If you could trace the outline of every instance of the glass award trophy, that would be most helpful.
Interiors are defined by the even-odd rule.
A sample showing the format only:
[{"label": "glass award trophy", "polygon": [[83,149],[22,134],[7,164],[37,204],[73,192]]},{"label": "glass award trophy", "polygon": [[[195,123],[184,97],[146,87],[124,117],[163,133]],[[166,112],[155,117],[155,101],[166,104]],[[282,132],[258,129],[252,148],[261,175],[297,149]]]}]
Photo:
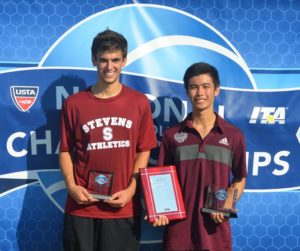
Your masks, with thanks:
[{"label": "glass award trophy", "polygon": [[233,218],[237,218],[237,211],[235,205],[236,207],[237,196],[238,190],[235,188],[226,188],[218,186],[212,185],[211,185],[207,187],[206,199],[204,205],[204,207],[200,210],[205,213],[210,213],[214,212],[223,214],[225,216],[223,217]]},{"label": "glass award trophy", "polygon": [[113,173],[104,172],[98,171],[91,171],[89,175],[89,177],[88,190],[92,197],[96,199],[103,200],[109,199],[111,195],[113,180]]}]

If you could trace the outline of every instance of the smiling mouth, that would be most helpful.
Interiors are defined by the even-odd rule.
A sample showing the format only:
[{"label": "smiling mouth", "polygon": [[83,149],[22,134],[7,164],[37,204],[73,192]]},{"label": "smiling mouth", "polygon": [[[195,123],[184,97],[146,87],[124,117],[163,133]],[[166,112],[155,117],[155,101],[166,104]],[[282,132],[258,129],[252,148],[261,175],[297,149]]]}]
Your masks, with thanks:
[{"label": "smiling mouth", "polygon": [[207,100],[205,99],[196,98],[195,101],[198,102],[205,102]]},{"label": "smiling mouth", "polygon": [[104,76],[107,77],[112,77],[116,74],[113,72],[108,72],[110,73],[105,73]]}]

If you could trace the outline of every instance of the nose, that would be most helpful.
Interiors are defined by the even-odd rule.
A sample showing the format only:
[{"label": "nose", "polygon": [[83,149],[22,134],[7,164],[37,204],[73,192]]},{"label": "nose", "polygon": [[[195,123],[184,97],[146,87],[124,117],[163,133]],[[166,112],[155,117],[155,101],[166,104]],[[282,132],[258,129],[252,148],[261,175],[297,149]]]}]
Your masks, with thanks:
[{"label": "nose", "polygon": [[203,93],[203,89],[200,85],[197,89],[197,95],[201,96],[200,95]]},{"label": "nose", "polygon": [[106,68],[108,69],[112,69],[113,62],[110,60],[108,60],[107,63]]}]

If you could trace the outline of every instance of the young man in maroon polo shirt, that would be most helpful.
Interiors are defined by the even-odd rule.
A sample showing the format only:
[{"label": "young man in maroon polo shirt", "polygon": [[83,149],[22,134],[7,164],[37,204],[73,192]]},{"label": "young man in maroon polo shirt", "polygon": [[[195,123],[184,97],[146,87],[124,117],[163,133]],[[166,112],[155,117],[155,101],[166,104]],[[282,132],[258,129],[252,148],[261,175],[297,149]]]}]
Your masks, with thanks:
[{"label": "young man in maroon polo shirt", "polygon": [[187,216],[186,220],[169,222],[165,216],[161,216],[153,225],[158,226],[167,225],[164,241],[164,250],[220,250],[225,251],[232,250],[231,232],[229,220],[220,213],[201,213],[205,200],[206,187],[213,184],[217,186],[238,188],[237,200],[242,194],[245,186],[246,176],[246,155],[244,137],[242,131],[230,124],[213,111],[214,98],[220,94],[220,83],[217,69],[209,64],[200,62],[192,65],[186,71],[184,77],[184,85],[192,105],[192,111],[183,122],[168,129],[164,133],[160,148],[159,165],[176,165],[180,184],[182,189]]}]

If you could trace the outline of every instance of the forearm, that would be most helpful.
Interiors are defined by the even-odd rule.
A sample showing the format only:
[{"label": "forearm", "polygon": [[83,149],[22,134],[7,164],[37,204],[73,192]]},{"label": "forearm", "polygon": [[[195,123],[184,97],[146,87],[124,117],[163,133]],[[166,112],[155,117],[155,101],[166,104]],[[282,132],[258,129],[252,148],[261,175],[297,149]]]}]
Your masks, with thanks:
[{"label": "forearm", "polygon": [[85,188],[81,186],[76,184],[74,176],[74,170],[72,158],[72,154],[69,152],[61,152],[59,156],[59,160],[60,168],[65,180],[66,185],[68,192],[70,195],[78,204],[83,205],[88,205],[97,201],[99,200],[92,198],[88,192]]},{"label": "forearm", "polygon": [[73,186],[76,185],[74,177],[73,163],[71,153],[67,152],[61,152],[59,155],[59,164],[60,168],[65,180],[66,185],[68,190]]},{"label": "forearm", "polygon": [[230,187],[235,188],[238,190],[237,199],[238,201],[242,195],[243,194],[246,183],[246,178],[239,178],[241,179],[234,178],[230,186]]},{"label": "forearm", "polygon": [[128,188],[135,192],[139,178],[139,170],[140,168],[144,168],[148,166],[148,163],[150,155],[150,151],[144,151],[146,152],[141,152],[137,154],[134,165],[130,182]]}]

